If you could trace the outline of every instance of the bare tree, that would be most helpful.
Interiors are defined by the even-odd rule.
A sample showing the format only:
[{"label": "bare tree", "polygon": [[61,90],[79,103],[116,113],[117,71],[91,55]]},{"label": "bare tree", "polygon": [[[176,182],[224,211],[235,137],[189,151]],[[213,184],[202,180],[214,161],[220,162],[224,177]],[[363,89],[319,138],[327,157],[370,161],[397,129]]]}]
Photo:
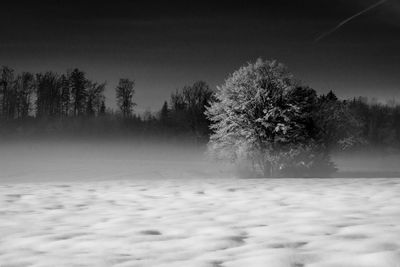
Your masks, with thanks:
[{"label": "bare tree", "polygon": [[61,111],[61,83],[59,77],[56,73],[52,72],[47,72],[43,74],[41,73],[36,76],[37,83],[36,92],[37,96],[36,103],[36,117],[54,117],[60,115]]},{"label": "bare tree", "polygon": [[28,72],[23,72],[22,74],[18,75],[15,82],[15,86],[17,97],[17,118],[21,118],[23,119],[29,116],[29,112],[31,111],[32,107],[31,99],[33,92],[34,94],[35,86],[35,80],[34,75]]},{"label": "bare tree", "polygon": [[0,68],[0,83],[1,105],[1,115],[3,119],[9,119],[11,115],[10,112],[10,108],[13,96],[12,97],[13,93],[14,75],[14,70],[6,66],[4,66]]},{"label": "bare tree", "polygon": [[80,116],[85,114],[86,110],[87,88],[88,82],[83,71],[81,71],[78,69],[74,69],[70,74],[69,78],[72,97],[73,103],[73,112],[74,116]]},{"label": "bare tree", "polygon": [[131,117],[133,109],[133,107],[137,104],[133,102],[133,97],[135,92],[134,88],[135,82],[128,79],[120,79],[119,82],[118,86],[116,88],[116,92],[117,104],[120,110],[123,117],[127,118]]},{"label": "bare tree", "polygon": [[173,94],[171,96],[171,116],[176,125],[183,130],[187,130],[194,134],[199,140],[208,135],[209,131],[209,122],[204,113],[209,102],[213,97],[213,92],[207,84],[203,81],[198,81],[190,86],[185,86],[182,90],[178,90]]},{"label": "bare tree", "polygon": [[71,90],[69,80],[69,74],[65,75],[63,74],[60,79],[61,87],[61,111],[61,115],[64,117],[68,117],[70,113],[71,103]]},{"label": "bare tree", "polygon": [[87,115],[92,116],[96,116],[100,114],[101,112],[103,102],[104,104],[105,97],[103,93],[104,93],[105,87],[105,83],[99,84],[90,82],[88,87],[87,94],[87,98],[86,109]]}]

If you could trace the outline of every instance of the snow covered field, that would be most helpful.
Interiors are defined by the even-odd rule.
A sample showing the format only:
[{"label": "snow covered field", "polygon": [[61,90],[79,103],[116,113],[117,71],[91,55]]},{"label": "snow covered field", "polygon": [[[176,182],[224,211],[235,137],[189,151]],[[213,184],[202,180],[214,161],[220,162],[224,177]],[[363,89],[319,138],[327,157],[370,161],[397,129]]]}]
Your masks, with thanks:
[{"label": "snow covered field", "polygon": [[400,179],[204,179],[164,179],[160,178],[154,179],[143,179],[108,181],[88,181],[0,183],[0,266],[121,266],[215,266],[226,266],[311,267],[315,266],[328,267],[391,267],[400,266]]}]

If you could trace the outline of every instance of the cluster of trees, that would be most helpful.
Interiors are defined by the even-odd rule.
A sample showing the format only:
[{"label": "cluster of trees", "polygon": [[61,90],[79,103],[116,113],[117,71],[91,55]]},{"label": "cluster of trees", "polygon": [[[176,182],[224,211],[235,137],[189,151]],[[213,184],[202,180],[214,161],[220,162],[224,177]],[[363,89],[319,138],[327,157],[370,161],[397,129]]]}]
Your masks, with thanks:
[{"label": "cluster of trees", "polygon": [[213,89],[212,91],[206,82],[202,81],[198,81],[190,86],[185,86],[171,95],[169,103],[165,101],[158,115],[160,125],[170,133],[172,132],[175,135],[179,135],[179,133],[189,133],[196,142],[206,142],[210,133],[209,122],[205,115],[205,110],[209,103],[213,98]]},{"label": "cluster of trees", "polygon": [[1,102],[0,115],[3,120],[26,119],[33,116],[37,118],[71,117],[84,116],[98,116],[105,113],[105,96],[104,98],[105,83],[96,83],[86,78],[84,72],[77,69],[69,71],[65,74],[60,74],[50,71],[43,73],[34,74],[27,72],[18,74],[12,69],[8,67],[2,67],[0,70],[0,96]]},{"label": "cluster of trees", "polygon": [[316,91],[298,83],[284,65],[275,61],[264,61],[260,59],[255,62],[244,66],[229,76],[224,85],[217,88],[215,99],[207,109],[206,113],[211,123],[212,132],[209,144],[209,151],[212,156],[218,159],[227,159],[233,162],[244,164],[255,173],[261,173],[265,177],[297,177],[328,176],[337,170],[330,158],[331,151],[355,149],[386,140],[387,144],[393,147],[399,140],[398,123],[398,107],[393,108],[377,105],[369,105],[360,100],[344,101],[339,100],[332,91],[325,95],[317,95]]},{"label": "cluster of trees", "polygon": [[372,149],[383,149],[389,152],[394,151],[400,151],[400,106],[393,101],[389,101],[386,105],[381,104],[376,101],[370,101],[370,103],[366,97],[359,97],[351,100],[345,101],[354,116],[360,124],[360,136],[364,139],[363,148]]},{"label": "cluster of trees", "polygon": [[33,74],[28,72],[17,73],[11,68],[4,66],[0,68],[0,133],[13,133],[17,131],[25,136],[33,133],[42,134],[48,132],[69,135],[73,133],[85,134],[86,133],[99,135],[108,134],[140,135],[171,138],[175,136],[179,138],[186,137],[197,142],[203,142],[208,139],[209,131],[209,123],[204,114],[206,105],[214,93],[205,82],[199,81],[190,86],[186,86],[172,94],[169,101],[165,101],[160,111],[156,113],[146,112],[140,115],[134,113],[135,101],[135,81],[128,79],[120,79],[115,91],[117,107],[116,111],[106,107],[104,94],[106,83],[98,83],[88,79],[83,71],[74,69],[62,74],[49,71],[44,73]]},{"label": "cluster of trees", "polygon": [[156,113],[146,112],[140,115],[135,114],[135,81],[128,79],[120,79],[115,89],[118,111],[106,108],[104,92],[106,84],[92,81],[86,78],[85,73],[77,68],[62,74],[51,72],[33,74],[28,72],[18,73],[7,67],[0,68],[0,117],[1,133],[10,128],[13,134],[17,131],[25,135],[49,130],[53,133],[94,132],[99,135],[124,133],[130,136],[147,138],[152,137],[178,141],[189,140],[198,144],[208,144],[208,152],[214,158],[227,160],[238,163],[265,177],[296,176],[328,176],[337,170],[329,157],[333,151],[373,148],[383,148],[387,150],[400,150],[400,106],[395,104],[387,105],[372,103],[361,97],[348,100],[339,100],[331,90],[328,94],[318,95],[315,90],[298,82],[283,64],[259,59],[254,63],[249,63],[230,75],[223,85],[214,91],[203,81],[198,81],[172,93],[169,101],[165,101],[160,110]]}]

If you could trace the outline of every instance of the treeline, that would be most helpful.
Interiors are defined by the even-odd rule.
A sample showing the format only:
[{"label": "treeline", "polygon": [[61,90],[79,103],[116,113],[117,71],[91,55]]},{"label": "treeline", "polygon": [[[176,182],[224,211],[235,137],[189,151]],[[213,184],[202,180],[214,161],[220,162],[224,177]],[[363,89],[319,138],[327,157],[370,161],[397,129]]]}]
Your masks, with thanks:
[{"label": "treeline", "polygon": [[105,83],[96,83],[86,78],[84,72],[77,69],[69,71],[65,74],[59,74],[51,71],[43,73],[34,74],[27,72],[18,74],[12,69],[8,67],[2,67],[1,70],[0,84],[1,110],[0,116],[3,121],[18,120],[23,120],[29,117],[34,117],[39,119],[46,118],[60,118],[84,116],[99,116],[105,114],[105,99],[104,95]]},{"label": "treeline", "polygon": [[391,101],[387,104],[381,104],[376,101],[368,102],[367,97],[360,97],[345,101],[349,108],[359,124],[360,135],[363,139],[364,143],[363,144],[365,148],[384,149],[388,151],[396,151],[400,150],[400,105],[393,101]]},{"label": "treeline", "polygon": [[350,99],[340,100],[331,90],[328,94],[319,96],[318,105],[322,105],[319,109],[318,122],[325,129],[324,138],[337,139],[342,139],[338,146],[330,148],[334,150],[382,150],[382,152],[400,152],[400,105],[393,100],[386,104],[380,103],[373,98],[369,100],[367,97],[361,96]]},{"label": "treeline", "polygon": [[[196,82],[192,85],[184,87],[171,94],[170,98],[160,105],[160,111],[139,114],[135,113],[135,80],[127,78],[120,79],[118,85],[114,88],[117,106],[115,110],[107,107],[104,93],[107,83],[94,81],[87,78],[84,71],[77,69],[73,69],[61,74],[50,71],[42,73],[18,72],[4,65],[0,70],[0,136],[5,137],[27,137],[49,135],[82,136],[125,136],[129,138],[162,138],[179,141],[186,140],[198,143],[206,143],[211,133],[209,127],[210,123],[204,114],[209,102],[214,100],[214,91],[203,81]],[[400,106],[394,103],[386,105],[375,102],[369,103],[365,97],[361,97],[348,100],[339,100],[332,91],[327,94],[318,96],[317,105],[324,105],[318,109],[321,117],[318,121],[326,131],[324,138],[338,139],[336,135],[351,133],[352,138],[344,138],[340,148],[334,146],[330,149],[363,149],[368,148],[390,150],[400,150]]]},{"label": "treeline", "polygon": [[148,111],[141,114],[135,113],[135,81],[127,78],[120,79],[118,85],[114,88],[117,106],[116,110],[107,107],[104,92],[106,88],[106,83],[93,81],[87,78],[85,72],[76,68],[61,74],[50,71],[36,74],[28,72],[18,73],[11,68],[4,66],[0,68],[0,132],[1,136],[25,137],[49,135],[74,136],[114,136],[118,135],[130,137],[187,139],[197,143],[207,141],[209,133],[207,120],[204,115],[205,107],[212,96],[213,92],[205,82],[199,81],[190,86],[186,86],[172,94],[169,101],[165,101],[160,110],[154,113]]}]

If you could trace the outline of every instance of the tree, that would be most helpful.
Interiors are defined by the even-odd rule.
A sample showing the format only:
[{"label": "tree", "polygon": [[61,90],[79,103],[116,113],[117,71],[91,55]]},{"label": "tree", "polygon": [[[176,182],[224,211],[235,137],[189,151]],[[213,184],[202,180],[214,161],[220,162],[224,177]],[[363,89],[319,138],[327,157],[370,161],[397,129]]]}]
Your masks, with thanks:
[{"label": "tree", "polygon": [[171,116],[176,126],[181,129],[190,131],[191,133],[195,135],[196,139],[202,139],[209,135],[209,122],[204,113],[209,102],[213,98],[213,92],[205,81],[198,81],[190,86],[185,86],[182,90],[178,90],[173,94],[171,96]]},{"label": "tree", "polygon": [[86,109],[87,87],[88,83],[87,79],[85,78],[85,74],[84,72],[79,70],[80,69],[74,69],[70,74],[69,76],[69,80],[71,91],[73,103],[73,112],[74,116],[80,116],[85,114],[86,110]]},{"label": "tree", "polygon": [[313,119],[315,123],[315,129],[316,131],[314,137],[319,142],[325,147],[327,152],[337,149],[342,150],[346,150],[364,142],[361,137],[362,129],[362,125],[359,119],[351,112],[350,108],[351,102],[340,101],[331,90],[327,95],[322,95],[319,97],[313,112]]},{"label": "tree", "polygon": [[14,70],[6,66],[2,66],[0,70],[0,77],[1,109],[1,114],[3,119],[9,119],[13,118],[13,114],[12,107],[11,102],[13,102],[14,96],[13,88],[14,86]]},{"label": "tree", "polygon": [[103,116],[106,115],[106,110],[105,99],[102,99],[101,103],[100,104],[99,115]]},{"label": "tree", "polygon": [[284,174],[282,170],[287,169],[291,166],[302,165],[301,162],[295,162],[299,155],[306,153],[308,157],[314,150],[310,148],[314,145],[311,134],[312,124],[312,108],[316,100],[316,93],[311,89],[298,87],[292,76],[284,65],[275,61],[264,61],[259,59],[254,63],[250,63],[233,73],[222,86],[217,88],[215,99],[207,109],[206,114],[211,121],[211,128],[213,132],[210,137],[209,148],[210,153],[217,158],[228,159],[235,162],[244,160],[248,161],[266,177],[277,177]]},{"label": "tree", "polygon": [[167,126],[169,119],[170,112],[167,101],[164,101],[164,103],[159,113],[159,117],[160,121],[164,127]]},{"label": "tree", "polygon": [[17,118],[21,118],[23,119],[27,117],[32,108],[31,97],[35,90],[35,80],[33,74],[32,74],[28,72],[23,72],[23,73],[17,76],[15,83],[17,95]]},{"label": "tree", "polygon": [[6,104],[7,110],[6,109],[7,119],[13,119],[17,118],[18,104],[19,106],[18,99],[18,91],[17,82],[14,80],[12,84],[11,91],[10,89],[7,93],[7,100]]},{"label": "tree", "polygon": [[61,83],[59,77],[59,75],[53,72],[45,72],[44,74],[40,73],[36,75],[36,80],[37,84],[36,89],[36,117],[55,117],[60,115],[61,111]]},{"label": "tree", "polygon": [[184,89],[182,93],[187,104],[188,119],[188,123],[191,130],[198,138],[200,138],[209,134],[208,127],[209,129],[209,122],[204,113],[206,108],[211,100],[214,92],[210,88],[206,82],[202,81],[196,81],[191,87]]},{"label": "tree", "polygon": [[135,82],[128,79],[120,79],[119,82],[118,86],[116,88],[116,92],[117,104],[120,110],[123,117],[127,118],[131,117],[133,109],[133,107],[137,104],[133,102],[133,97],[135,92],[134,88]]},{"label": "tree", "polygon": [[71,91],[69,79],[69,75],[68,74],[66,75],[62,74],[60,79],[61,81],[61,114],[63,117],[67,117],[70,115],[71,97]]},{"label": "tree", "polygon": [[105,97],[103,93],[104,93],[105,87],[105,83],[99,84],[90,82],[88,87],[87,94],[86,112],[88,116],[98,116],[102,111],[102,104],[104,104]]}]

